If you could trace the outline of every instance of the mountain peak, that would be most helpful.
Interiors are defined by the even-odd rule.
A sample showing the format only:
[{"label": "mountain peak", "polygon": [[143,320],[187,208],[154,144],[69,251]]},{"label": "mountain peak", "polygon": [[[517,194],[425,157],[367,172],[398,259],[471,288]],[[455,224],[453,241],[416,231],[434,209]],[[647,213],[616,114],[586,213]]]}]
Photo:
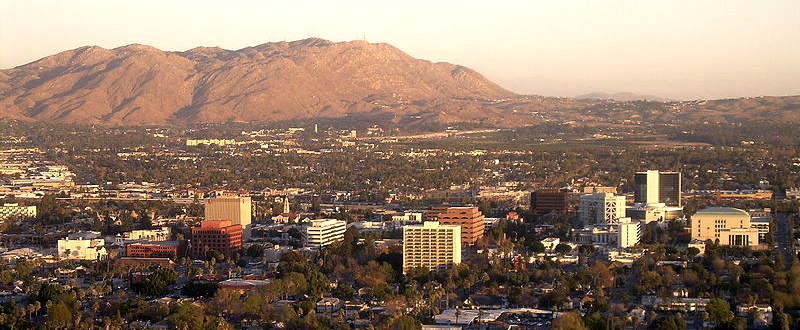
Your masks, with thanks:
[{"label": "mountain peak", "polygon": [[140,52],[161,52],[160,50],[152,46],[135,43],[127,45],[118,47],[113,49],[115,51],[119,51]]},{"label": "mountain peak", "polygon": [[322,38],[311,37],[304,39],[290,42],[291,46],[308,47],[315,47],[328,46],[334,43]]}]

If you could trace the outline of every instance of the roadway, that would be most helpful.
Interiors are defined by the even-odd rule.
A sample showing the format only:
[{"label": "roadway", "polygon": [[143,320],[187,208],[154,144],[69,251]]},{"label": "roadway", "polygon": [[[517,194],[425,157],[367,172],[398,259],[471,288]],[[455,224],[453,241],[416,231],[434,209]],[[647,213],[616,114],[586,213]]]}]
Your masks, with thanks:
[{"label": "roadway", "polygon": [[794,257],[793,230],[793,220],[790,214],[783,212],[776,212],[774,217],[776,227],[774,233],[774,239],[776,250],[784,254],[785,265],[787,270],[791,268]]}]

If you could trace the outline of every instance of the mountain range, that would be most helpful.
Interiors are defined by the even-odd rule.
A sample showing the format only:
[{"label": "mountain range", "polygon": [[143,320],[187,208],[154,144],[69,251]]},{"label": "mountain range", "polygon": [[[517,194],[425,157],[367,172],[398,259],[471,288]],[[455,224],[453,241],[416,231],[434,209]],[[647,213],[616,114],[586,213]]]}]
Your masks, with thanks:
[{"label": "mountain range", "polygon": [[59,53],[12,69],[0,70],[0,117],[30,121],[116,125],[174,125],[198,123],[261,122],[329,118],[378,118],[411,125],[425,123],[471,123],[495,126],[520,126],[551,120],[604,121],[630,119],[649,121],[698,120],[727,121],[762,119],[800,121],[800,96],[686,102],[614,101],[614,97],[564,98],[519,95],[502,88],[471,69],[458,65],[416,59],[388,44],[361,41],[339,42],[311,38],[292,42],[274,42],[236,50],[202,47],[180,52],[162,51],[149,46],[134,44],[112,49],[88,46]]}]

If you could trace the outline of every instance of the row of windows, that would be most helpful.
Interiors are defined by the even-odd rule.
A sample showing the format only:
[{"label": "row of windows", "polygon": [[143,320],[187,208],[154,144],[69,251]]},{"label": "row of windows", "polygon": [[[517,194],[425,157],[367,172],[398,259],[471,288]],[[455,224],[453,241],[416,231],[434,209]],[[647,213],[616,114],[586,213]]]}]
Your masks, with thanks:
[{"label": "row of windows", "polygon": [[407,261],[432,260],[452,260],[454,256],[450,255],[449,256],[433,255],[424,255],[414,254],[410,254],[406,256],[407,260]]},{"label": "row of windows", "polygon": [[215,233],[207,234],[194,234],[190,237],[195,238],[213,238],[234,237],[242,237],[244,233],[240,232],[235,232],[237,233],[228,233],[218,234],[220,233],[214,234]]},{"label": "row of windows", "polygon": [[192,246],[193,251],[194,250],[203,250],[207,248],[212,249],[231,249],[240,248],[241,246],[224,245],[220,244],[206,244],[204,245],[198,245]]},{"label": "row of windows", "polygon": [[453,263],[452,262],[442,263],[434,263],[414,262],[410,262],[406,264],[406,268],[411,268],[423,266],[421,267],[444,267],[453,265]]}]

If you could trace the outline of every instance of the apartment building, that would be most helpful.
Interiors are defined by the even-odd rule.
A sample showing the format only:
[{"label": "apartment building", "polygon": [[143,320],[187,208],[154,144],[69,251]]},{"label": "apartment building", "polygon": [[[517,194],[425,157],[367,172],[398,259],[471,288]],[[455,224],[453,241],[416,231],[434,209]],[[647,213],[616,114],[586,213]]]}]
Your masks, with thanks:
[{"label": "apartment building", "polygon": [[409,225],[403,227],[403,272],[405,273],[412,269],[419,267],[423,267],[432,270],[443,270],[448,269],[461,262],[461,239],[462,235],[460,226],[456,225],[446,225],[433,221],[427,221],[420,225]]}]

